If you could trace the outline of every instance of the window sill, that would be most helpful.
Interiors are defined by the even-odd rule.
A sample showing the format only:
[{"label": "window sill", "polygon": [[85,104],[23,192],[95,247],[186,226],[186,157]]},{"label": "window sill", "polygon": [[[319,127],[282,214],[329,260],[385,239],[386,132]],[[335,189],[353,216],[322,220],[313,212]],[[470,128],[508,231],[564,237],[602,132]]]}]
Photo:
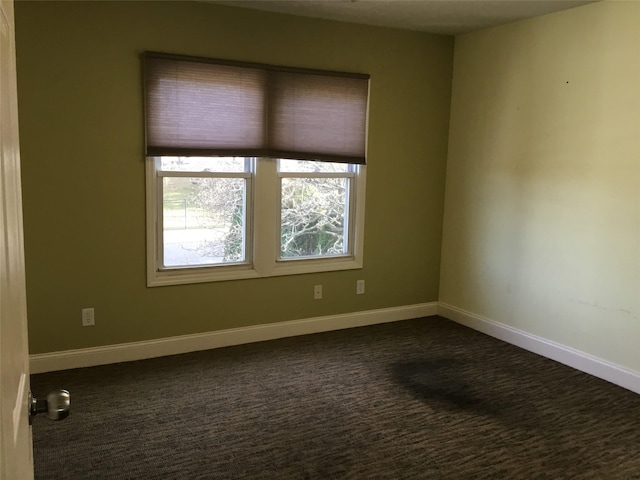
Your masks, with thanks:
[{"label": "window sill", "polygon": [[253,267],[239,266],[182,269],[158,271],[149,271],[147,278],[147,287],[153,287],[237,280],[312,273],[361,269],[363,263],[351,257],[316,260],[291,260],[279,262],[268,271],[260,272]]}]

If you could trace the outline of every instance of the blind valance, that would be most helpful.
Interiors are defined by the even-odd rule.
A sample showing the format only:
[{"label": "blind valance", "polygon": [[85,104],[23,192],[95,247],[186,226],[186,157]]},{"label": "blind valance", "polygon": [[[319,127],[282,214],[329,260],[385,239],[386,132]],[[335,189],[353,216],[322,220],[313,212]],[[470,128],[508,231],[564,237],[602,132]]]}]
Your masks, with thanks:
[{"label": "blind valance", "polygon": [[366,160],[366,142],[369,75],[294,68],[147,52],[143,55],[145,99],[146,155],[225,156],[251,156],[339,162],[364,164]]}]

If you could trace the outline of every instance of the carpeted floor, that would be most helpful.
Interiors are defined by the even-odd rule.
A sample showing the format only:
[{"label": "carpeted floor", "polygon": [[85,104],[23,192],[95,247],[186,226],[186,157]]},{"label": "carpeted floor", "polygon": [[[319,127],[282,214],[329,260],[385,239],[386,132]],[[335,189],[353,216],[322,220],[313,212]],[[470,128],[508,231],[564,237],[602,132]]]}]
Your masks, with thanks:
[{"label": "carpeted floor", "polygon": [[39,415],[33,425],[36,479],[187,479],[640,479],[640,396],[626,390],[437,317],[426,318],[129,363],[34,375],[31,389],[37,397],[58,386],[71,390],[72,415],[64,422],[52,422]]}]

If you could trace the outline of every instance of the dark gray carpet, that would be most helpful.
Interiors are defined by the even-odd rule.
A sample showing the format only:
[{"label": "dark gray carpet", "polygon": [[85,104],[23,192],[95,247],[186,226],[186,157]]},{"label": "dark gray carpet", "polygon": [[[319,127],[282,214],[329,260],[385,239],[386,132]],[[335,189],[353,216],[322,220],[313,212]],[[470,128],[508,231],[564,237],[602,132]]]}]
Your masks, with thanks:
[{"label": "dark gray carpet", "polygon": [[36,375],[32,376],[32,391],[41,396],[54,387],[68,387],[72,396],[72,414],[66,421],[56,423],[37,417],[33,426],[36,479],[550,479],[640,479],[640,396],[621,388],[442,319],[433,317],[129,363]]}]

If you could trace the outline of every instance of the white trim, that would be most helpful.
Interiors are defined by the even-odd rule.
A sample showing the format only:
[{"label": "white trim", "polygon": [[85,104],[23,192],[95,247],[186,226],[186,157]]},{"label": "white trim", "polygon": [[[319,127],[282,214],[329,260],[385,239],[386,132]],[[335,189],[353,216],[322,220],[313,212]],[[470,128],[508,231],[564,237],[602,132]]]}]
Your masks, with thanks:
[{"label": "white trim", "polygon": [[295,336],[418,318],[436,315],[438,310],[437,302],[419,304],[312,318],[246,327],[145,341],[30,355],[30,373],[38,373],[145,359],[249,343]]},{"label": "white trim", "polygon": [[288,337],[418,318],[438,315],[511,344],[559,362],[640,394],[640,373],[589,354],[483,317],[445,303],[432,302],[420,304],[289,321],[152,340],[73,350],[30,355],[31,374],[144,359]]},{"label": "white trim", "polygon": [[640,373],[592,355],[503,324],[445,303],[439,302],[438,315],[460,324],[548,358],[640,394]]}]

